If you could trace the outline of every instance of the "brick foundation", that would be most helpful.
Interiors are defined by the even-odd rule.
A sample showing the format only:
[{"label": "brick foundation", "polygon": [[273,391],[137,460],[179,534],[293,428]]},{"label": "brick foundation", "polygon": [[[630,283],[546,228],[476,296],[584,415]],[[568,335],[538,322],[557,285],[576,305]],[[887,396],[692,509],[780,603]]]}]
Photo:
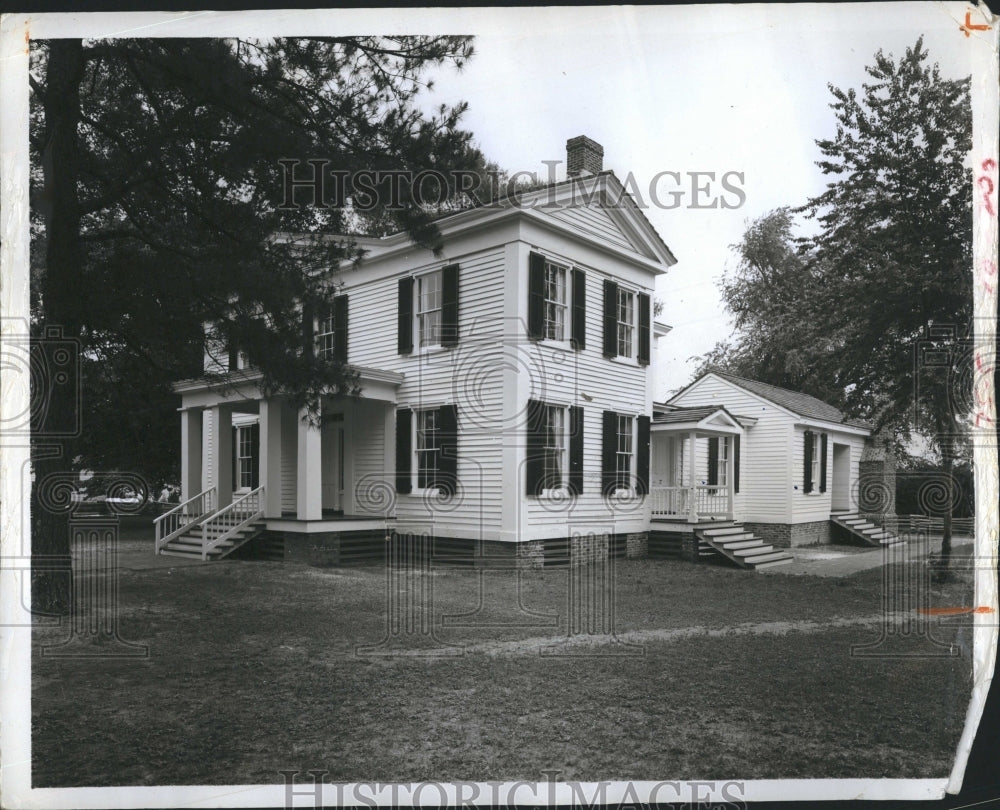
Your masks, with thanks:
[{"label": "brick foundation", "polygon": [[630,533],[626,535],[626,556],[630,559],[643,559],[648,557],[648,540],[649,536],[648,532],[643,532],[639,533]]},{"label": "brick foundation", "polygon": [[796,524],[744,522],[743,526],[746,530],[751,532],[759,539],[776,547],[785,548],[808,545],[827,544],[831,543],[830,520],[823,520]]}]

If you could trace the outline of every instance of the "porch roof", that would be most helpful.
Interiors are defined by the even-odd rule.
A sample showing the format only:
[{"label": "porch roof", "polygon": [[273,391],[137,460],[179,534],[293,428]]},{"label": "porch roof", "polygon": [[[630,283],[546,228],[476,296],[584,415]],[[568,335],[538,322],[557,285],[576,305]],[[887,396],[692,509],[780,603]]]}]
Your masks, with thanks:
[{"label": "porch roof", "polygon": [[[173,391],[184,398],[184,407],[203,407],[221,402],[232,402],[261,399],[260,382],[263,376],[258,370],[248,369],[228,373],[178,381],[172,384]],[[358,374],[358,382],[361,389],[360,398],[381,400],[395,403],[398,388],[405,376],[397,372],[352,365],[351,369]]]},{"label": "porch roof", "polygon": [[732,414],[723,406],[702,406],[690,407],[668,406],[669,410],[664,410],[654,414],[651,424],[651,430],[659,429],[664,432],[688,430],[698,430],[728,433],[742,433],[744,429],[752,426],[757,420],[752,417],[745,417]]}]

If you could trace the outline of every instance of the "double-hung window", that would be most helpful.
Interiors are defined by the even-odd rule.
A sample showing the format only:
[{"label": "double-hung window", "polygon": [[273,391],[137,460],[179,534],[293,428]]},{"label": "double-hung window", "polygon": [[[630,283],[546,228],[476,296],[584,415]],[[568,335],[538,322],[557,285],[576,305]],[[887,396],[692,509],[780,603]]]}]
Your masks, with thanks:
[{"label": "double-hung window", "polygon": [[631,483],[634,472],[634,417],[619,414],[617,420],[617,444],[615,476],[617,488],[623,490],[631,489]]},{"label": "double-hung window", "polygon": [[543,407],[542,416],[542,427],[544,448],[543,463],[543,489],[558,489],[565,485],[566,477],[566,444],[567,438],[565,409],[561,407],[548,405]]},{"label": "double-hung window", "polygon": [[257,451],[256,445],[257,431],[257,425],[239,426],[236,432],[236,478],[235,485],[237,489],[254,489],[254,458]]},{"label": "double-hung window", "polygon": [[630,358],[635,358],[636,299],[635,292],[619,287],[618,291],[617,312],[617,355]]},{"label": "double-hung window", "polygon": [[567,299],[567,268],[550,262],[546,262],[544,277],[544,307],[543,338],[551,340],[562,341],[566,339],[566,328],[568,304]]},{"label": "double-hung window", "polygon": [[414,445],[416,457],[417,485],[418,489],[430,489],[437,485],[440,443],[439,438],[439,413],[437,409],[416,411],[416,440]]},{"label": "double-hung window", "polygon": [[326,359],[333,359],[335,354],[335,327],[334,314],[331,307],[318,320],[316,334],[316,353],[318,357]]},{"label": "double-hung window", "polygon": [[442,274],[439,269],[422,275],[416,278],[416,300],[417,348],[440,345],[441,341],[442,306]]},{"label": "double-hung window", "polygon": [[810,433],[812,446],[810,479],[812,483],[812,491],[816,491],[817,486],[820,484],[821,472],[820,468],[821,462],[821,434],[815,432]]}]

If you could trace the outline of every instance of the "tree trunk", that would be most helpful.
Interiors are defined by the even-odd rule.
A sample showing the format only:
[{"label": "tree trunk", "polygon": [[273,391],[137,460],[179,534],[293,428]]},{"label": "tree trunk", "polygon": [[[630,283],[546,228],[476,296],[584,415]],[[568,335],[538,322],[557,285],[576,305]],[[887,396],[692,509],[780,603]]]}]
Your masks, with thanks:
[{"label": "tree trunk", "polygon": [[[84,67],[82,40],[56,39],[50,41],[43,105],[45,120],[45,141],[42,157],[44,187],[39,202],[45,217],[45,270],[41,285],[41,334],[35,336],[34,352],[46,358],[56,342],[75,341],[78,353],[81,334],[79,303],[84,283],[80,250],[80,219],[78,185],[79,157],[80,86]],[[31,522],[32,544],[32,610],[48,614],[65,614],[70,606],[70,543],[68,515],[43,493],[53,474],[71,470],[73,455],[72,433],[79,425],[77,375],[71,375],[70,385],[52,375],[45,374],[33,381],[32,468],[33,476]]]},{"label": "tree trunk", "polygon": [[942,465],[945,478],[946,496],[946,509],[943,519],[943,532],[940,559],[942,571],[949,567],[952,548],[952,542],[953,498],[954,492],[952,476],[953,470],[953,459],[950,444],[943,454]]}]

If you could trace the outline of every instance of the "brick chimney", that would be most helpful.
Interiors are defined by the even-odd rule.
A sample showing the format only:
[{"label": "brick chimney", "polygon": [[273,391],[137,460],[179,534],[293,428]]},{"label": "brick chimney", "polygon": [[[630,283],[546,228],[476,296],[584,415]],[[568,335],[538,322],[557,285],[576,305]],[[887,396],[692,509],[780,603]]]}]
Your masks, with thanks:
[{"label": "brick chimney", "polygon": [[603,159],[604,151],[601,145],[588,137],[581,135],[568,140],[566,145],[567,155],[567,176],[582,176],[598,174],[603,170]]}]

